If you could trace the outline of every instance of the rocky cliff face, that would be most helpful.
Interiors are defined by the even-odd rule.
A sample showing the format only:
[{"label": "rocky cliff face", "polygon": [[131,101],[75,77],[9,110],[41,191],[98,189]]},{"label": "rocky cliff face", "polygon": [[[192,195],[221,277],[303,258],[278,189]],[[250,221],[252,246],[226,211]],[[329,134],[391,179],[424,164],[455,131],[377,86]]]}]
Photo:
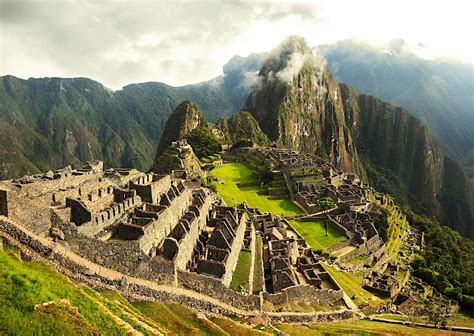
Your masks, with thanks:
[{"label": "rocky cliff face", "polygon": [[280,147],[290,148],[309,153],[315,153],[333,162],[338,167],[347,171],[362,173],[360,162],[353,143],[352,137],[346,125],[344,110],[339,86],[322,61],[315,56],[302,37],[291,36],[269,54],[259,74],[259,80],[247,100],[243,110],[249,110],[259,123],[262,130]]},{"label": "rocky cliff face", "polygon": [[402,203],[408,204],[416,211],[438,219],[470,237],[474,237],[474,221],[469,183],[459,164],[445,157],[424,123],[401,108],[396,107],[372,96],[360,94],[349,86],[337,82],[326,67],[311,52],[302,38],[290,37],[270,53],[259,74],[259,81],[254,87],[245,105],[259,123],[263,131],[279,146],[316,154],[326,158],[342,169],[358,173],[377,189],[392,194]]},{"label": "rocky cliff face", "polygon": [[378,190],[392,193],[400,200],[415,206],[417,210],[429,215],[439,217],[441,216],[441,207],[437,197],[443,185],[443,174],[444,156],[425,125],[418,119],[414,117],[405,110],[380,100],[372,96],[360,94],[347,85],[341,84],[342,99],[344,103],[346,118],[369,179]]},{"label": "rocky cliff face", "polygon": [[444,155],[425,124],[402,108],[396,107],[372,96],[360,94],[348,85],[341,84],[341,90],[347,120],[363,165],[371,185],[377,189],[394,195],[400,202],[408,204],[418,213],[422,213],[437,220],[469,237],[474,237],[474,219],[472,194],[469,181],[459,163],[452,160]]}]

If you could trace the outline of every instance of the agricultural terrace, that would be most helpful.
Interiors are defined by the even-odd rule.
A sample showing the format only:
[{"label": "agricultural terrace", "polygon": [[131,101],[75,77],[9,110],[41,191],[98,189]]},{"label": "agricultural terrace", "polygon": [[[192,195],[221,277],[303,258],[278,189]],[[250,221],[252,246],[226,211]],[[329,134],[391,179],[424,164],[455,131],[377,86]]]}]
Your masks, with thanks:
[{"label": "agricultural terrace", "polygon": [[324,267],[328,272],[334,279],[342,288],[347,295],[353,300],[355,304],[359,305],[364,302],[368,303],[372,306],[376,306],[382,303],[381,299],[375,295],[364,289],[360,285],[362,279],[355,275],[349,272],[345,272],[337,271],[334,267],[324,264]]},{"label": "agricultural terrace", "polygon": [[374,195],[370,195],[369,198],[370,202],[372,202],[378,205],[384,209],[388,211],[388,223],[389,227],[387,232],[388,240],[386,243],[387,247],[387,251],[393,260],[397,260],[399,249],[400,251],[400,245],[407,231],[409,224],[405,216],[397,205],[382,204],[379,200],[376,199]]},{"label": "agricultural terrace", "polygon": [[248,285],[250,273],[252,255],[250,251],[241,250],[238,261],[233,276],[232,281],[229,287],[237,291],[241,287],[248,289]]},{"label": "agricultural terrace", "polygon": [[[227,205],[235,205],[244,202],[250,207],[257,208],[264,212],[270,212],[276,215],[289,216],[304,214],[303,210],[296,206],[289,198],[275,199],[266,194],[266,190],[261,186],[248,167],[239,163],[227,163],[212,170],[211,174],[220,180],[213,182],[219,195]],[[328,226],[328,235],[326,236],[325,222],[321,221],[298,222],[294,220],[290,220],[289,222],[297,232],[303,236],[309,245],[314,249],[323,249],[336,243],[347,239],[343,235],[332,226]],[[245,186],[240,186],[237,184],[245,184]]]}]

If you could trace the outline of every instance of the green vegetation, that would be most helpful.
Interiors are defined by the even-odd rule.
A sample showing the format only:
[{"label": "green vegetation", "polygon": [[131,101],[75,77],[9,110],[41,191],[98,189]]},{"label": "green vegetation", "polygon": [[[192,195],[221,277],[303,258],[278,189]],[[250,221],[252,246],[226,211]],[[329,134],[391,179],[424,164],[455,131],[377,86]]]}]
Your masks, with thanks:
[{"label": "green vegetation", "polygon": [[[62,275],[46,264],[36,261],[22,262],[14,249],[4,247],[4,251],[0,250],[0,334],[11,335],[125,335],[134,329],[145,335],[153,334],[151,327],[162,334],[183,335],[256,335],[257,332],[227,319],[220,318],[211,320],[198,318],[195,312],[179,304],[158,302],[141,302],[131,304],[116,292],[106,290],[96,291],[85,286],[75,285]],[[52,301],[55,303],[34,309],[34,305]]]},{"label": "green vegetation", "polygon": [[335,204],[334,200],[330,197],[324,197],[322,198],[321,198],[316,201],[316,205],[322,210],[328,210],[334,207],[335,205]]},{"label": "green vegetation", "polygon": [[257,144],[262,145],[270,145],[270,142],[267,136],[263,133],[254,117],[248,112],[241,111],[236,113],[228,120],[220,119],[216,126],[224,133],[226,141],[230,144],[234,144],[234,146],[239,147],[244,144],[249,145]]},{"label": "green vegetation", "polygon": [[[471,317],[460,313],[456,313],[447,317],[447,326],[460,326],[474,328],[474,319]],[[422,323],[431,323],[427,317],[418,317],[402,315],[394,314],[381,314],[376,317],[393,320],[413,322]]]},{"label": "green vegetation", "polygon": [[241,251],[237,263],[236,268],[233,274],[232,282],[229,287],[235,290],[239,290],[241,287],[247,289],[248,289],[248,284],[250,272],[252,252],[248,251]]},{"label": "green vegetation", "polygon": [[238,336],[261,336],[266,334],[268,333],[263,333],[259,331],[248,328],[237,323],[229,319],[225,318],[216,318],[214,317],[209,320],[211,321],[218,326],[224,330],[229,334],[227,335]]},{"label": "green vegetation", "polygon": [[359,305],[362,303],[366,302],[370,305],[375,306],[379,305],[383,301],[378,297],[364,289],[360,285],[362,279],[353,274],[349,272],[343,272],[337,271],[334,267],[324,264],[324,267],[328,272],[336,281],[342,288],[347,295],[353,300],[355,304]]},{"label": "green vegetation", "polygon": [[300,325],[280,324],[275,327],[290,335],[305,335],[309,336],[336,335],[358,335],[362,336],[369,335],[408,335],[412,336],[425,335],[459,335],[463,334],[447,330],[432,329],[426,328],[386,323],[366,320],[353,320],[351,321],[343,321],[328,323],[321,323],[314,325]]},{"label": "green vegetation", "polygon": [[[265,190],[259,186],[258,180],[254,177],[251,170],[245,165],[238,163],[227,163],[215,169],[210,173],[225,183],[214,182],[217,191],[224,201],[229,205],[245,202],[248,206],[257,208],[264,212],[270,212],[277,215],[290,216],[298,215],[305,213],[287,198],[281,199],[272,199],[267,195],[264,194]],[[343,235],[332,226],[328,226],[328,234],[326,237],[326,232],[325,223],[320,221],[298,222],[291,219],[289,222],[295,229],[298,233],[304,237],[309,245],[315,249],[324,248],[346,239]],[[247,185],[240,187],[236,184],[242,184]]]},{"label": "green vegetation", "polygon": [[[290,216],[301,214],[304,212],[288,199],[282,199],[274,200],[270,199],[268,195],[264,195],[265,190],[259,186],[257,179],[253,175],[251,170],[243,164],[237,163],[229,163],[216,168],[212,171],[212,175],[224,181],[224,183],[215,182],[216,189],[222,199],[229,205],[245,202],[248,206],[258,208],[263,212],[271,212],[277,215]],[[250,186],[238,187],[236,184],[255,184]]]},{"label": "green vegetation", "polygon": [[316,303],[312,304],[303,302],[296,302],[292,301],[278,305],[274,305],[268,301],[264,301],[264,306],[267,311],[280,311],[285,310],[293,312],[307,313],[324,312],[332,311],[341,310],[346,308],[346,306],[342,299],[332,304],[323,303],[317,304]]},{"label": "green vegetation", "polygon": [[193,149],[194,152],[198,158],[208,157],[217,153],[219,149],[219,141],[215,135],[209,127],[197,127],[187,135],[187,140]]},{"label": "green vegetation", "polygon": [[407,218],[411,226],[415,227],[424,233],[424,237],[425,245],[419,255],[417,255],[410,265],[413,267],[413,274],[434,286],[442,293],[458,301],[462,308],[474,310],[474,241],[464,238],[457,232],[426,217],[417,215],[410,211],[407,211]]},{"label": "green vegetation", "polygon": [[370,201],[377,204],[382,207],[383,211],[382,215],[377,218],[374,222],[376,228],[387,245],[387,250],[390,256],[393,260],[397,260],[401,242],[409,226],[407,219],[401,208],[396,205],[381,204],[372,194],[368,197]]},{"label": "green vegetation", "polygon": [[141,302],[132,304],[140,311],[148,316],[153,320],[166,328],[174,335],[225,335],[224,331],[217,328],[206,320],[198,318],[195,312],[181,305],[173,303],[153,302]]},{"label": "green vegetation", "polygon": [[[42,334],[76,334],[80,333],[89,334],[99,333],[116,335],[125,333],[94,299],[88,295],[81,286],[77,286],[45,264],[36,261],[26,262],[20,261],[10,249],[6,251],[0,251],[0,277],[2,285],[0,287],[0,333],[21,335]],[[60,305],[34,312],[34,305],[60,299],[66,299],[70,302],[71,306]],[[77,308],[76,314],[73,307]]]},{"label": "green vegetation", "polygon": [[314,249],[324,249],[337,243],[348,239],[341,233],[332,225],[327,225],[328,233],[326,236],[326,225],[325,221],[303,221],[289,220],[289,222],[294,229],[302,236],[304,237],[308,245]]}]

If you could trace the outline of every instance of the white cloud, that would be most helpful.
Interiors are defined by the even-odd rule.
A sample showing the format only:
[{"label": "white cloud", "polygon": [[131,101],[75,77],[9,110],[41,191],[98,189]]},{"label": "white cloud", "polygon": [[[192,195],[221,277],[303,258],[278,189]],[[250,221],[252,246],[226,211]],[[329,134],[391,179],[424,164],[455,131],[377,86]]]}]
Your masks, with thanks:
[{"label": "white cloud", "polygon": [[128,83],[148,81],[160,81],[175,85],[179,85],[206,80],[222,73],[222,65],[235,54],[246,55],[254,52],[269,51],[281,42],[286,36],[294,34],[301,35],[312,45],[322,44],[353,37],[384,43],[394,38],[401,38],[415,46],[421,41],[432,54],[450,54],[473,61],[474,51],[467,34],[471,29],[469,16],[472,12],[471,2],[454,0],[449,2],[431,1],[345,1],[341,0],[309,2],[178,2],[132,1],[48,1],[44,2],[0,0],[0,75],[11,74],[24,78],[50,76],[83,76],[95,79],[112,88],[119,88]]}]

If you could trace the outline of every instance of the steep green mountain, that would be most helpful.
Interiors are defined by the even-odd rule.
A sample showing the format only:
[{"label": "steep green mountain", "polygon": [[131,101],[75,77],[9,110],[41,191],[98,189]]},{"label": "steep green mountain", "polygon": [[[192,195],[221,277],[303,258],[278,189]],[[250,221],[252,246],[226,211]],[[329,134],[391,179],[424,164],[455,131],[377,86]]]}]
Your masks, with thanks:
[{"label": "steep green mountain", "polygon": [[[159,143],[153,164],[150,170],[160,173],[171,173],[172,170],[186,168],[190,174],[194,171],[200,170],[200,164],[198,159],[218,152],[220,143],[222,142],[222,136],[221,132],[209,123],[203,116],[196,105],[189,100],[185,100],[174,110],[168,119]],[[181,150],[172,145],[173,142],[186,139],[191,148]]]},{"label": "steep green mountain", "polygon": [[251,112],[269,138],[279,146],[317,154],[332,161],[339,167],[347,171],[353,171],[361,173],[361,165],[345,120],[344,107],[340,98],[339,85],[325,66],[323,60],[316,58],[302,37],[291,36],[269,54],[259,73],[259,80],[246,102],[244,109]]},{"label": "steep green mountain", "polygon": [[402,204],[408,204],[416,211],[437,219],[449,226],[470,237],[474,236],[474,218],[472,210],[472,198],[468,180],[461,166],[456,162],[445,156],[442,152],[425,124],[402,108],[391,105],[372,96],[360,94],[348,85],[341,83],[341,91],[345,106],[346,116],[351,126],[351,132],[370,182],[376,189],[393,194]]},{"label": "steep green mountain", "polygon": [[150,155],[154,151],[152,142],[134,116],[123,108],[115,95],[99,83],[85,78],[68,79],[52,78],[22,80],[9,75],[0,79],[0,139],[1,178],[14,177],[28,172],[33,173],[59,167],[68,164],[77,164],[91,158],[105,159],[109,165],[145,165],[150,162]]},{"label": "steep green mountain", "polygon": [[250,112],[240,111],[235,114],[227,120],[223,118],[219,119],[216,125],[219,130],[224,134],[226,143],[233,144],[243,141],[249,141],[255,144],[264,145],[269,145],[270,141],[266,135],[260,128],[257,122]]},{"label": "steep green mountain", "polygon": [[[345,40],[332,45],[320,46],[314,49],[326,59],[329,67],[339,81],[348,83],[358,90],[378,97],[409,110],[413,115],[426,121],[427,124],[443,150],[454,159],[459,160],[468,154],[474,147],[474,106],[473,101],[474,83],[473,79],[474,65],[447,59],[439,59],[427,60],[418,56],[401,40],[395,40],[384,47],[379,47],[355,40]],[[424,47],[420,46],[420,53]]]},{"label": "steep green mountain", "polygon": [[424,123],[404,110],[372,96],[360,94],[348,85],[338,83],[324,65],[318,62],[302,38],[290,37],[270,53],[260,72],[260,82],[255,86],[244,107],[251,112],[265,133],[278,145],[324,156],[341,168],[362,173],[376,189],[391,193],[403,204],[409,204],[416,211],[438,219],[467,236],[474,237],[474,218],[468,180],[459,164],[445,157]]},{"label": "steep green mountain", "polygon": [[214,122],[223,115],[228,117],[241,109],[249,90],[250,74],[259,69],[262,61],[258,54],[253,54],[246,58],[234,57],[224,68],[224,74],[207,82],[179,87],[172,87],[162,83],[153,82],[129,85],[118,91],[111,91],[99,83],[86,78],[47,78],[23,80],[12,76],[0,77],[0,179],[11,178],[41,172],[71,164],[78,164],[92,158],[104,160],[107,166],[116,166],[135,167],[145,171],[151,167],[161,135],[168,117],[178,104],[187,99],[192,99],[208,119]]},{"label": "steep green mountain", "polygon": [[186,138],[192,131],[198,128],[209,129],[212,127],[203,116],[196,105],[189,100],[185,100],[172,112],[167,121],[158,146],[156,155],[158,156],[175,141]]}]

